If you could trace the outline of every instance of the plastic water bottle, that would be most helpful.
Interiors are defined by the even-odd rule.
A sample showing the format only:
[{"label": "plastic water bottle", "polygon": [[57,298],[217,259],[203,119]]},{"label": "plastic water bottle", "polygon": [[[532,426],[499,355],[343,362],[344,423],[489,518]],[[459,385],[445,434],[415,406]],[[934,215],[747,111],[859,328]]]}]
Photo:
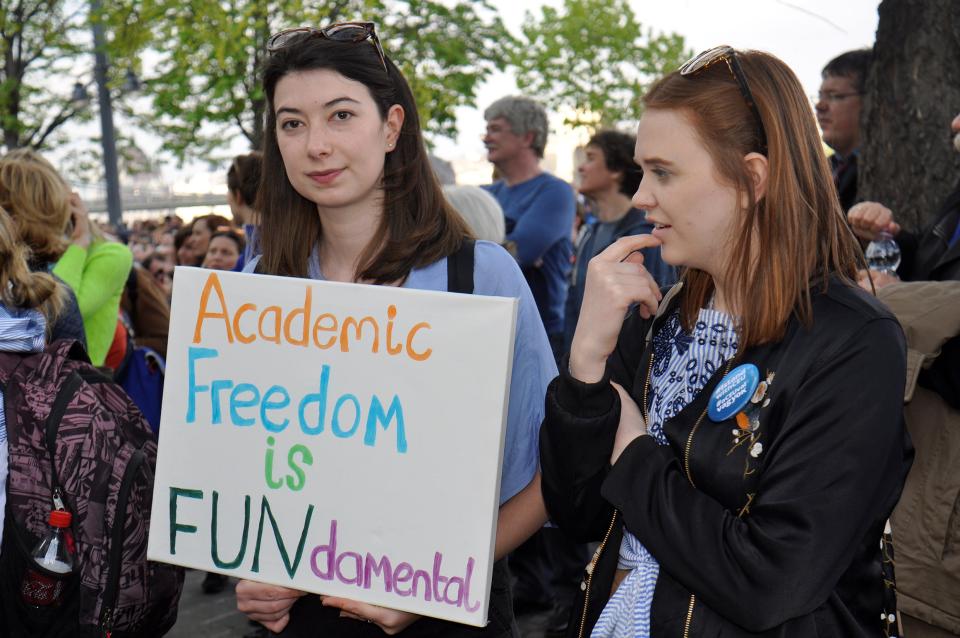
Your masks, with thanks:
[{"label": "plastic water bottle", "polygon": [[73,545],[69,530],[72,519],[70,512],[59,510],[53,510],[49,518],[50,529],[31,552],[31,558],[34,564],[27,568],[21,587],[21,595],[25,604],[35,608],[56,606],[60,604],[66,582],[75,565]]},{"label": "plastic water bottle", "polygon": [[868,265],[870,269],[895,275],[898,267],[901,261],[901,250],[891,234],[885,231],[881,231],[876,240],[870,242],[866,249],[865,254]]}]

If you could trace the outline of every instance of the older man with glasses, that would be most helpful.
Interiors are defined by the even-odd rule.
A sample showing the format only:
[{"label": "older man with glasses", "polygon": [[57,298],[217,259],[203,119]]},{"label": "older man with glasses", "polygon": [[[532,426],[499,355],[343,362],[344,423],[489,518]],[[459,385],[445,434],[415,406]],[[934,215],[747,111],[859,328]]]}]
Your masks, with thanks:
[{"label": "older man with glasses", "polygon": [[817,119],[822,131],[823,141],[835,151],[830,159],[832,171],[842,207],[845,212],[857,202],[857,161],[862,140],[860,126],[860,116],[865,82],[873,54],[871,48],[845,52],[832,60],[823,69],[821,86],[815,101]]}]

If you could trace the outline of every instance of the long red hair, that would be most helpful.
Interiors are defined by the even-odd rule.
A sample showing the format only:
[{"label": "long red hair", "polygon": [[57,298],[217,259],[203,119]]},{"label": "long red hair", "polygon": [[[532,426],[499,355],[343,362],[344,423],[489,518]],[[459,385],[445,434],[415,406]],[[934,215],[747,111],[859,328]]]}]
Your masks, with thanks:
[{"label": "long red hair", "polygon": [[[767,139],[768,179],[764,197],[758,200],[744,156],[763,147],[757,123],[726,63],[718,62],[688,77],[674,71],[654,84],[642,100],[647,109],[681,110],[688,118],[713,159],[719,177],[735,186],[748,202],[733,233],[725,279],[730,290],[731,311],[740,317],[740,349],[782,338],[790,316],[795,313],[805,324],[811,321],[811,289],[835,275],[852,283],[864,257],[843,215],[810,105],[795,74],[782,61],[764,52],[747,51],[736,54],[760,113]],[[681,305],[681,320],[684,328],[691,331],[699,311],[714,293],[714,280],[705,271],[689,268],[682,275],[685,291]]]}]

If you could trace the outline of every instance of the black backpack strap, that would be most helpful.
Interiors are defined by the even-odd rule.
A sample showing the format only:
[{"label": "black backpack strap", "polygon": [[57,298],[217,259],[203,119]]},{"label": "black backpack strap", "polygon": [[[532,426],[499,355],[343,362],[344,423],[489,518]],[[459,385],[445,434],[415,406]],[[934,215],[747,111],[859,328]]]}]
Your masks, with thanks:
[{"label": "black backpack strap", "polygon": [[447,257],[448,291],[466,294],[473,294],[474,290],[473,276],[474,272],[474,257],[475,241],[471,239],[464,239],[457,251]]}]

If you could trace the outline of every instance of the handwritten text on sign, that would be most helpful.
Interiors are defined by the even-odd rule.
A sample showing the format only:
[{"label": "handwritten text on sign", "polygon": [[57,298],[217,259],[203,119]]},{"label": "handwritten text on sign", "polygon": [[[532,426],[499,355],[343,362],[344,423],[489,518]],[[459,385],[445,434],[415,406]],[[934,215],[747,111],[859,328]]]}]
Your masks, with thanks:
[{"label": "handwritten text on sign", "polygon": [[177,268],[149,547],[149,558],[319,593],[336,595],[474,625],[485,624],[490,582],[503,434],[516,309],[516,300]]}]

